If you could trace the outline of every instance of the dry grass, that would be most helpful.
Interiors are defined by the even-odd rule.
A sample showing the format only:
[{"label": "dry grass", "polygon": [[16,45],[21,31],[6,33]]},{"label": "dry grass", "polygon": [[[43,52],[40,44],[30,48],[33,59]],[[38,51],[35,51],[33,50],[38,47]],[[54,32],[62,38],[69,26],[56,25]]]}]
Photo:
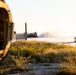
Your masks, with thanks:
[{"label": "dry grass", "polygon": [[11,59],[8,61],[4,63],[10,63],[8,64],[13,63],[15,63],[18,69],[19,68],[24,68],[22,66],[23,62],[25,62],[28,57],[30,57],[29,60],[29,62],[36,63],[40,62],[47,63],[47,62],[50,63],[62,63],[62,66],[60,66],[66,69],[63,71],[60,71],[58,74],[62,72],[63,73],[65,71],[66,72],[70,71],[73,75],[73,72],[75,75],[76,67],[76,47],[74,46],[67,45],[54,43],[39,42],[37,41],[15,41],[17,42],[13,42],[10,49],[11,49],[9,55],[10,53],[10,58],[11,56],[12,60]]},{"label": "dry grass", "polygon": [[69,56],[70,57],[72,57],[75,61],[76,57],[75,59],[76,53],[76,47],[74,46],[67,45],[54,43],[39,42],[37,41],[18,41],[13,43],[12,42],[11,48],[9,49],[11,49],[10,53],[11,55],[20,56],[26,57],[26,58],[31,55],[31,59],[29,60],[33,59],[34,61],[35,63],[35,61],[38,62],[38,61],[41,62],[48,62],[46,61],[53,62],[64,62],[67,60],[65,58]]},{"label": "dry grass", "polygon": [[71,60],[69,58],[70,62],[69,63],[65,62],[62,63],[61,66],[63,69],[63,70],[58,71],[57,75],[76,75],[76,63],[75,63]]}]

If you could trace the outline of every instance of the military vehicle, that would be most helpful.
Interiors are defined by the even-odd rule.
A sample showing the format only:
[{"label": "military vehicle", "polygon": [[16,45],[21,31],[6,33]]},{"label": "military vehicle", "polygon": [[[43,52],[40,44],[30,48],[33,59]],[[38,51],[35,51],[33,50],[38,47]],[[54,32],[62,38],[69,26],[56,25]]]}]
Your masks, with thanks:
[{"label": "military vehicle", "polygon": [[8,54],[11,43],[11,42],[13,38],[14,31],[12,30],[14,30],[13,27],[14,29],[14,24],[12,20],[12,17],[11,12],[8,6],[5,1],[6,0],[0,0],[0,61],[2,61],[7,55]]}]

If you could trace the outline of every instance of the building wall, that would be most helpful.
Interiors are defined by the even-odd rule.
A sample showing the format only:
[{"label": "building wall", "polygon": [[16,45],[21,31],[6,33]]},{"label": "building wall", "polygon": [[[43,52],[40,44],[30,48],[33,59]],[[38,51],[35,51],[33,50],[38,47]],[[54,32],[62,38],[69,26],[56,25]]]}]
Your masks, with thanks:
[{"label": "building wall", "polygon": [[23,39],[25,39],[25,35],[23,33],[19,33],[15,35],[16,40]]}]

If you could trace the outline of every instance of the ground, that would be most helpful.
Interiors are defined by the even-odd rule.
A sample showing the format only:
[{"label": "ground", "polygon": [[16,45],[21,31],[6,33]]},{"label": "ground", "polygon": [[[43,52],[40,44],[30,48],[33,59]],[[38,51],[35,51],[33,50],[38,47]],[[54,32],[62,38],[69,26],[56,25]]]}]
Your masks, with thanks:
[{"label": "ground", "polygon": [[60,64],[58,63],[40,63],[36,64],[32,63],[27,63],[29,64],[24,64],[24,67],[28,68],[27,69],[27,71],[22,71],[18,73],[14,74],[7,74],[10,75],[57,75],[55,74],[59,71],[58,70],[62,69],[60,68]]}]

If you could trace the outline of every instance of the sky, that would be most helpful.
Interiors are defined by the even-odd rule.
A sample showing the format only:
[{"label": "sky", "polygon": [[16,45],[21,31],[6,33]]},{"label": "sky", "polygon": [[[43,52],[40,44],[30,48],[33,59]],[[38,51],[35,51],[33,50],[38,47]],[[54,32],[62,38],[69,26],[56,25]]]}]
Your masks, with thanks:
[{"label": "sky", "polygon": [[15,27],[14,25],[14,30],[18,33],[24,33],[25,31],[25,23],[27,23],[27,31],[28,33],[33,32],[37,32],[38,34],[38,35],[42,33],[48,32],[57,36],[76,36],[76,0],[5,0],[7,3],[11,11],[13,20]]}]

